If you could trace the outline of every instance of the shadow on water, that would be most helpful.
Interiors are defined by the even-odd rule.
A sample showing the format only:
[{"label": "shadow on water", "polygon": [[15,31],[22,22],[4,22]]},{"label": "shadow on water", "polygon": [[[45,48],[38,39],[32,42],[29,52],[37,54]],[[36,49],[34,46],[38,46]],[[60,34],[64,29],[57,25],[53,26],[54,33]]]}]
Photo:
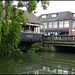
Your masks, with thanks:
[{"label": "shadow on water", "polygon": [[20,64],[21,60],[15,61],[13,60],[15,59],[10,58],[2,57],[4,58],[0,58],[0,74],[17,74],[18,73],[17,69],[16,69],[19,64]]},{"label": "shadow on water", "polygon": [[71,53],[75,53],[75,47],[71,47],[63,46],[55,46],[57,52],[62,52]]},{"label": "shadow on water", "polygon": [[[41,57],[37,55],[39,54],[33,54],[35,53],[32,54],[28,54],[26,53],[22,55],[15,55],[17,54],[10,56],[12,57],[0,57],[0,74],[21,74],[22,73],[23,74],[27,72],[28,71],[32,71],[40,68],[41,58]],[[39,62],[39,63],[38,64],[38,62]]]}]

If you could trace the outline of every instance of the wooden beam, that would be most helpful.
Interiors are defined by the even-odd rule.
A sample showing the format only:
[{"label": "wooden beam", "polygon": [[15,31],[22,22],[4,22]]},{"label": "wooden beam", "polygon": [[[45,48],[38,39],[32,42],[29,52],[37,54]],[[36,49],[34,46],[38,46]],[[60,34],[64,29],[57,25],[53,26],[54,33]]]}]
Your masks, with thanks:
[{"label": "wooden beam", "polygon": [[44,26],[44,35],[45,33],[45,24]]},{"label": "wooden beam", "polygon": [[39,24],[35,24],[27,23],[27,25],[37,26],[41,26]]}]

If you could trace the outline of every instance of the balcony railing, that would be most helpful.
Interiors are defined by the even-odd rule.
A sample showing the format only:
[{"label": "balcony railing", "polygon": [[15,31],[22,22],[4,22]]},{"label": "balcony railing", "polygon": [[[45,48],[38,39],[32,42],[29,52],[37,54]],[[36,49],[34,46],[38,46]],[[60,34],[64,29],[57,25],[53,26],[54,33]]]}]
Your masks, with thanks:
[{"label": "balcony railing", "polygon": [[73,41],[74,43],[75,39],[75,35],[52,35],[50,36],[44,36],[44,40],[45,40],[49,41],[47,40],[51,41],[55,40],[56,41]]}]

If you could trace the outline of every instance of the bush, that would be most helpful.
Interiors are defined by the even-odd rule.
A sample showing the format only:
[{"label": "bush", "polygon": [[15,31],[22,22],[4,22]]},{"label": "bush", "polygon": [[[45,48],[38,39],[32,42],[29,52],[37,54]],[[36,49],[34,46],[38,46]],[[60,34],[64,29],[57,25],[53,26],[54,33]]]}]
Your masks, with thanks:
[{"label": "bush", "polygon": [[32,53],[37,51],[41,49],[42,47],[42,43],[35,43],[31,45],[31,48],[26,52],[31,53]]}]

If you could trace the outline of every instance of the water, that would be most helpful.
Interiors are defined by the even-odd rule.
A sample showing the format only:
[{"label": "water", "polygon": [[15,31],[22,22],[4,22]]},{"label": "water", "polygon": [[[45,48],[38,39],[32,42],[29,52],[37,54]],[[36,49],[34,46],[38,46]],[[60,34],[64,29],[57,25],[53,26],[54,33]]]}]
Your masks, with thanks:
[{"label": "water", "polygon": [[48,52],[40,52],[33,54],[34,53],[30,54],[26,54],[26,53],[23,55],[16,55],[16,54],[13,56],[9,58],[5,57],[0,57],[0,74],[75,74],[75,53],[68,53],[54,52],[56,53]]}]

